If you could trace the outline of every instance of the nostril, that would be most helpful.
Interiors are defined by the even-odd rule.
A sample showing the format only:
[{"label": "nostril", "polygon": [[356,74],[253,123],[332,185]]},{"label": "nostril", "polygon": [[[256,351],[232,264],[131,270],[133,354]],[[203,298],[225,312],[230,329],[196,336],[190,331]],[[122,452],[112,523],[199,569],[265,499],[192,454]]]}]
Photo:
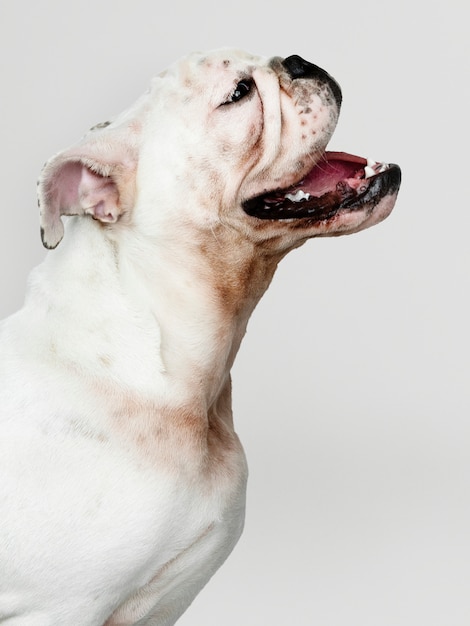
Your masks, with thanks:
[{"label": "nostril", "polygon": [[283,67],[285,68],[292,80],[302,78],[311,79],[315,79],[321,82],[328,84],[339,107],[341,105],[342,97],[341,90],[337,82],[324,70],[318,66],[305,60],[301,57],[297,55],[293,55],[284,59],[282,62]]}]

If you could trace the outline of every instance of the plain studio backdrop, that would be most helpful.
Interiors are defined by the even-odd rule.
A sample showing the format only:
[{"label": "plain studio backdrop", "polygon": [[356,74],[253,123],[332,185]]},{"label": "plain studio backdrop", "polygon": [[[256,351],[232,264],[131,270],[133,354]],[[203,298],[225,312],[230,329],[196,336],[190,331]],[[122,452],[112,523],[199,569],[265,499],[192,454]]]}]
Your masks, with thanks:
[{"label": "plain studio backdrop", "polygon": [[235,423],[247,453],[250,469],[246,530],[234,552],[179,622],[183,626],[467,626],[470,622],[470,304],[470,209],[468,196],[469,16],[465,0],[372,2],[210,2],[97,0],[76,2],[0,0],[1,271],[0,318],[21,306],[28,272],[46,255],[40,243],[35,181],[45,159],[79,139],[86,129],[124,109],[145,91],[150,77],[187,52],[230,45],[268,56],[297,54],[325,68],[342,84],[344,100],[342,114],[330,147],[402,165],[403,184],[394,213],[381,225],[352,237],[313,240],[282,261],[273,283],[253,315],[233,372]]}]

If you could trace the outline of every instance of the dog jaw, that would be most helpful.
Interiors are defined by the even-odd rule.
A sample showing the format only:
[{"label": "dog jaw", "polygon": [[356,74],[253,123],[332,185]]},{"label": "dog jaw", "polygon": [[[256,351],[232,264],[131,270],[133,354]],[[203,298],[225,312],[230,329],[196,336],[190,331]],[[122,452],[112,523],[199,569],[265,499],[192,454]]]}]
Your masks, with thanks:
[{"label": "dog jaw", "polygon": [[385,219],[391,211],[400,185],[401,175],[399,167],[364,159],[343,153],[325,153],[319,163],[301,181],[289,188],[276,190],[271,193],[254,198],[244,203],[243,208],[250,215],[260,220],[283,221],[293,228],[306,230],[318,236],[349,234],[373,225]]}]

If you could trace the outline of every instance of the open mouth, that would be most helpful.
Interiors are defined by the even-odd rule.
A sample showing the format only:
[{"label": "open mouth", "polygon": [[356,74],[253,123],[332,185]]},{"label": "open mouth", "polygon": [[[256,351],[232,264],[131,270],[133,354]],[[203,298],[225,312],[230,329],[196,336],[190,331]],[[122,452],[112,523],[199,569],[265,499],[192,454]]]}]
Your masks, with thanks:
[{"label": "open mouth", "polygon": [[325,152],[314,168],[299,182],[286,189],[278,190],[256,197],[245,202],[243,208],[248,215],[261,219],[294,219],[307,218],[311,221],[323,221],[331,219],[339,212],[359,210],[367,205],[372,208],[386,196],[397,192],[401,181],[401,171],[397,165],[391,165],[340,152]]}]

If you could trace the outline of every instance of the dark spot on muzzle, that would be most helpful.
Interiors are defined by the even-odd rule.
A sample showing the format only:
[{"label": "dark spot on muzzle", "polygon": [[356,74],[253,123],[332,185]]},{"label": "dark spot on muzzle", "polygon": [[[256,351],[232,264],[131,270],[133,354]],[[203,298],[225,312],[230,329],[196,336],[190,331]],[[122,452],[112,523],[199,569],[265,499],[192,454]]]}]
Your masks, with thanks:
[{"label": "dark spot on muzzle", "polygon": [[338,108],[340,108],[342,100],[342,96],[341,89],[337,82],[324,70],[318,66],[307,61],[297,55],[292,55],[282,61],[282,65],[292,79],[314,79],[321,83],[327,84],[331,90],[336,101]]}]

